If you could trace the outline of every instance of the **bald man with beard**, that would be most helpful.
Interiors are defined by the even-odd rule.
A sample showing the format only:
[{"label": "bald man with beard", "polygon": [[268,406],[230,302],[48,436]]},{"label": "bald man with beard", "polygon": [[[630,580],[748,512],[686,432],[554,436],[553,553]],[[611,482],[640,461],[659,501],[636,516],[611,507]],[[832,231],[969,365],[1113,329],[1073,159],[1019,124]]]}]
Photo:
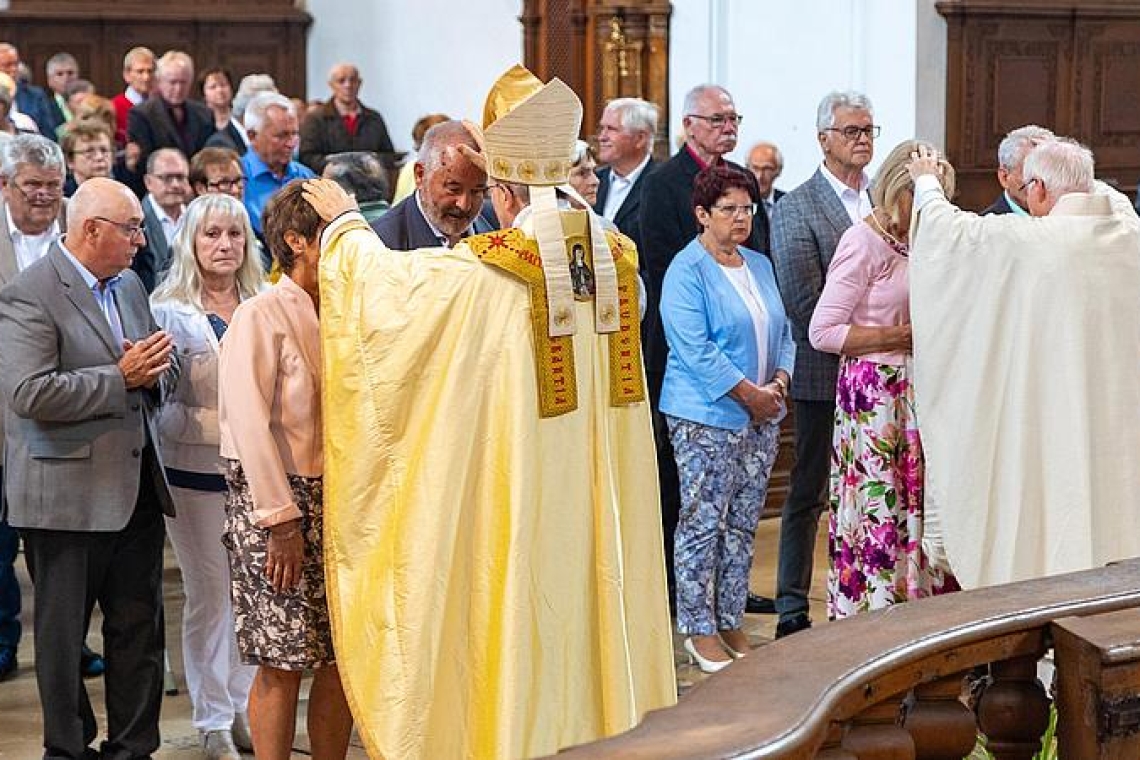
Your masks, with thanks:
[{"label": "bald man with beard", "polygon": [[109,733],[100,746],[101,758],[147,757],[158,748],[162,677],[161,580],[164,512],[173,517],[173,506],[154,444],[159,382],[171,367],[173,344],[154,322],[142,283],[128,267],[143,238],[141,204],[126,186],[107,178],[92,178],[79,188],[68,207],[66,236],[0,290],[0,392],[7,407],[4,475],[8,522],[22,533],[29,572],[35,585],[36,674],[43,716],[45,758],[89,757],[97,731],[95,717],[80,675],[81,643],[95,602],[104,613],[105,697]]}]

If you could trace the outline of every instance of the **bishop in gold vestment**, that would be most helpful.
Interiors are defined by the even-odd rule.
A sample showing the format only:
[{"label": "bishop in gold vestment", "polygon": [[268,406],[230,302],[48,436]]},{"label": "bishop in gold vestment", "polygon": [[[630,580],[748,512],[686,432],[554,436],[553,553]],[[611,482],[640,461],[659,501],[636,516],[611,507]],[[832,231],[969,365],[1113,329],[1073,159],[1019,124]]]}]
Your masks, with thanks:
[{"label": "bishop in gold vestment", "polygon": [[[324,368],[326,566],[337,659],[353,713],[370,756],[386,758],[517,758],[544,754],[631,728],[649,711],[676,701],[653,444],[640,360],[635,248],[619,234],[602,234],[583,212],[553,213],[533,231],[510,230],[477,237],[452,249],[389,252],[357,213],[342,214],[323,232],[321,319]],[[531,161],[558,179],[557,161],[567,160],[578,122],[545,130],[570,136],[563,157],[560,142],[516,159],[487,127],[488,171],[519,183],[519,162]],[[565,232],[552,230],[551,224],[588,231],[577,238],[594,256],[599,301],[567,301],[570,255]],[[527,89],[545,117],[569,91],[558,80]],[[505,125],[528,113],[526,102],[509,104]],[[312,183],[313,193],[334,193],[325,183]]]}]

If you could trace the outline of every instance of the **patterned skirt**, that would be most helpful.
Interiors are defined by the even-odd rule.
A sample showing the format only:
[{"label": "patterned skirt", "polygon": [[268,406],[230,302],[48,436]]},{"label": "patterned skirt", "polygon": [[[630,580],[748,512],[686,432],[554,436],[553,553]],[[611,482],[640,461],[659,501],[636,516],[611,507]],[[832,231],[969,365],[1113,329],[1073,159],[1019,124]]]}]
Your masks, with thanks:
[{"label": "patterned skirt", "polygon": [[334,660],[329,614],[326,601],[322,533],[322,479],[288,475],[293,496],[302,513],[301,526],[304,548],[300,582],[293,590],[277,592],[269,582],[266,572],[268,530],[254,524],[252,495],[240,463],[230,460],[226,472],[228,490],[224,541],[229,553],[234,617],[239,651],[245,664],[263,664],[283,670],[305,670],[332,664]]},{"label": "patterned skirt", "polygon": [[959,590],[955,578],[929,566],[922,552],[924,463],[922,446],[915,420],[911,367],[880,364],[852,357],[842,357],[839,371],[830,485],[828,615],[834,619],[912,599]]}]

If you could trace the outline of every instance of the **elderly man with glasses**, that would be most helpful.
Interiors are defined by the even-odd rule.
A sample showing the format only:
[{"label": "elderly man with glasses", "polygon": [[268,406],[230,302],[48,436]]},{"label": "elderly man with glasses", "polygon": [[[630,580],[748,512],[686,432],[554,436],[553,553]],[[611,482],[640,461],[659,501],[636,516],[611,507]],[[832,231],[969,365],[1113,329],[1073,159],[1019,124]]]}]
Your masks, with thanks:
[{"label": "elderly man with glasses", "polygon": [[[162,694],[162,590],[163,512],[174,515],[168,488],[153,443],[158,384],[171,367],[173,344],[154,322],[142,284],[127,267],[142,240],[142,210],[135,195],[123,184],[96,176],[82,185],[68,204],[67,236],[51,241],[47,253],[9,280],[0,292],[0,393],[7,408],[4,484],[8,522],[20,531],[35,591],[36,678],[42,705],[44,757],[79,758],[96,755],[97,721],[80,675],[83,635],[96,601],[104,614],[106,737],[98,753],[102,757],[149,757],[159,746],[158,720]],[[59,197],[63,185],[61,155],[57,177],[18,177],[14,185],[33,198]]]},{"label": "elderly man with glasses", "polygon": [[794,402],[795,463],[791,473],[790,489],[782,513],[777,580],[777,610],[780,616],[775,636],[782,637],[810,627],[808,593],[811,583],[814,546],[819,517],[826,507],[839,357],[814,350],[808,339],[808,327],[823,288],[826,272],[842,234],[853,224],[871,214],[872,206],[868,191],[870,180],[865,168],[871,160],[879,126],[874,123],[871,100],[858,92],[831,92],[821,100],[816,117],[817,139],[823,154],[823,162],[811,178],[784,196],[774,209],[771,235],[773,256],[782,297],[792,328],[797,350],[790,396]]},{"label": "elderly man with glasses", "polygon": [[170,248],[179,225],[186,204],[192,197],[189,175],[189,165],[184,155],[177,148],[161,148],[152,153],[148,159],[144,182],[148,192],[142,202],[146,240],[133,259],[131,267],[142,281],[148,293],[152,292],[162,278],[170,260]]},{"label": "elderly man with glasses", "polygon": [[[673,588],[673,542],[680,504],[676,466],[664,420],[657,411],[664,371],[667,350],[658,307],[664,275],[673,257],[696,237],[699,229],[692,208],[693,180],[702,168],[722,162],[741,168],[723,158],[736,147],[741,116],[737,111],[731,95],[721,86],[705,83],[690,90],[684,99],[682,124],[686,137],[685,143],[673,157],[644,178],[640,209],[641,267],[649,295],[649,303],[642,332],[648,385],[653,414],[659,473],[665,546],[670,590]],[[755,229],[743,246],[754,250],[762,250]]]}]

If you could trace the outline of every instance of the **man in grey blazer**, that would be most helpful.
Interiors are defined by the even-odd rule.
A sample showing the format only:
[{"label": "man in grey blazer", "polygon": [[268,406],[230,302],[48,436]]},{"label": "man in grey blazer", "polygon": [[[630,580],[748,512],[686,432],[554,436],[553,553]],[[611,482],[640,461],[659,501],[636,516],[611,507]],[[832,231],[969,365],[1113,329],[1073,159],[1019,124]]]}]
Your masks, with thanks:
[{"label": "man in grey blazer", "polygon": [[[22,135],[6,142],[0,149],[0,179],[3,201],[0,205],[0,287],[14,278],[18,272],[43,256],[65,225],[62,209],[65,203],[62,192],[66,170],[64,154],[57,144],[39,135]],[[17,651],[22,632],[20,620],[21,594],[14,568],[19,541],[17,532],[0,517],[0,681],[15,672]],[[3,401],[0,397],[0,450],[3,442]],[[0,484],[4,472],[0,465]]]},{"label": "man in grey blazer", "polygon": [[159,747],[158,722],[162,683],[161,576],[164,513],[174,512],[156,450],[153,423],[159,381],[171,367],[171,340],[155,325],[142,284],[128,267],[142,239],[142,211],[136,197],[124,184],[97,177],[84,183],[69,202],[67,235],[0,290],[0,390],[7,406],[4,474],[8,521],[23,536],[28,567],[35,586],[36,673],[43,715],[45,758],[83,758],[97,734],[95,719],[80,674],[81,643],[95,601],[104,613],[108,735],[100,750],[103,758],[145,758]]},{"label": "man in grey blazer", "polygon": [[794,404],[795,463],[792,470],[789,492],[782,513],[777,580],[777,610],[780,616],[776,634],[779,638],[809,627],[808,594],[811,584],[814,546],[819,517],[827,505],[838,357],[814,350],[807,337],[808,326],[823,287],[826,274],[840,237],[851,225],[870,214],[872,207],[867,191],[870,181],[864,169],[871,160],[878,127],[874,125],[871,101],[863,94],[852,92],[831,92],[821,101],[817,113],[817,137],[824,159],[814,176],[784,196],[774,208],[771,235],[777,278],[797,347],[791,394]]}]

